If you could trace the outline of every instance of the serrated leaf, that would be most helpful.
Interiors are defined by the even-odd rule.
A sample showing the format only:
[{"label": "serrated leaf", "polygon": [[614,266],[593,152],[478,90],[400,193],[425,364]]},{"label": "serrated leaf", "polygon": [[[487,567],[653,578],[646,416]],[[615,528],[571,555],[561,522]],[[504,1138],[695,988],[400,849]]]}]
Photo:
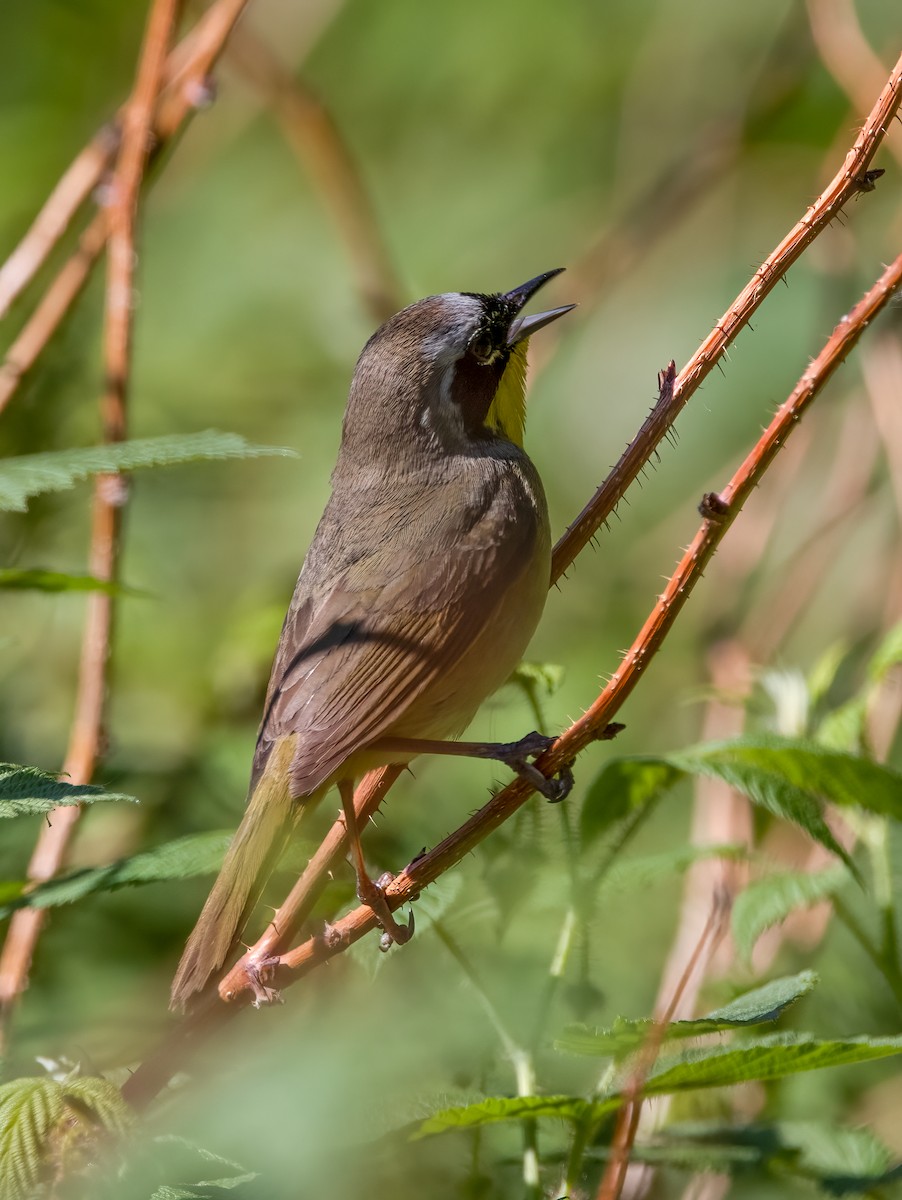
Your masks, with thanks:
[{"label": "serrated leaf", "polygon": [[[744,993],[725,1005],[690,1023],[702,1026],[712,1026],[724,1029],[759,1024],[777,1020],[785,1011],[813,989],[820,980],[815,971],[807,970],[794,975],[778,978]],[[677,1022],[680,1026],[686,1022]]]},{"label": "serrated leaf", "polygon": [[96,1076],[76,1076],[60,1084],[63,1102],[88,1109],[105,1129],[114,1133],[123,1133],[135,1124],[135,1114],[123,1098],[119,1089],[107,1080]]},{"label": "serrated leaf", "polygon": [[638,856],[617,862],[605,875],[601,886],[606,890],[618,890],[637,887],[642,888],[669,881],[685,872],[688,868],[697,862],[713,859],[743,860],[749,856],[748,848],[743,845],[716,844],[699,846],[685,845],[675,850],[651,855]]},{"label": "serrated leaf", "polygon": [[760,735],[700,746],[681,754],[669,756],[671,762],[686,763],[686,768],[721,778],[768,806],[794,803],[793,793],[821,797],[840,806],[858,806],[881,815],[902,819],[902,774],[863,756],[837,751],[810,740],[782,738],[772,735]]},{"label": "serrated leaf", "polygon": [[589,787],[580,816],[580,836],[583,847],[588,847],[625,817],[656,802],[683,778],[684,771],[662,758],[637,758],[616,758],[608,762]]},{"label": "serrated leaf", "polygon": [[749,1081],[772,1081],[806,1071],[869,1061],[902,1053],[902,1037],[821,1040],[805,1033],[781,1033],[722,1046],[684,1049],[676,1058],[659,1060],[643,1088],[644,1095],[656,1095],[707,1087],[721,1087]]},{"label": "serrated leaf", "polygon": [[137,802],[135,798],[123,793],[111,792],[97,785],[71,785],[37,768],[0,762],[0,818],[4,818],[48,812],[57,806],[96,802],[123,801]]},{"label": "serrated leaf", "polygon": [[[743,994],[728,1004],[701,1017],[676,1021],[668,1025],[665,1036],[669,1040],[682,1039],[775,1021],[793,1004],[812,989],[819,980],[813,971],[806,971],[794,976],[780,978]],[[656,1027],[651,1019],[635,1020],[619,1019],[610,1029],[592,1031],[581,1025],[569,1025],[553,1043],[557,1050],[577,1055],[620,1058],[635,1051],[644,1045]]]},{"label": "serrated leaf", "polygon": [[0,1200],[29,1200],[42,1169],[45,1145],[49,1134],[63,1112],[60,1084],[52,1080],[41,1078],[22,1078],[0,1086]]},{"label": "serrated leaf", "polygon": [[44,883],[0,906],[0,920],[19,908],[48,908],[71,903],[93,893],[109,891],[123,887],[214,873],[220,867],[232,835],[227,830],[208,833],[189,835],[102,867],[82,869]]},{"label": "serrated leaf", "polygon": [[293,454],[289,449],[254,445],[239,435],[210,430],[199,433],[139,439],[97,446],[42,453],[5,459],[0,464],[0,509],[25,512],[28,500],[39,494],[72,488],[78,482],[92,475],[180,464],[203,460],[216,460]]},{"label": "serrated leaf", "polygon": [[850,873],[843,867],[836,866],[819,872],[805,873],[780,873],[751,883],[734,901],[731,917],[732,933],[740,956],[748,961],[759,937],[769,928],[782,922],[797,908],[807,907],[835,894],[850,881]]},{"label": "serrated leaf", "polygon": [[148,592],[126,586],[120,583],[102,580],[88,575],[76,575],[35,568],[31,569],[1,568],[0,573],[0,589],[11,590],[32,590],[55,593],[62,592],[100,592],[113,596],[149,596]]},{"label": "serrated leaf", "polygon": [[[723,1154],[724,1170],[729,1170],[732,1151],[754,1155],[749,1164],[771,1169],[779,1176],[790,1176],[816,1182],[826,1194],[842,1196],[867,1193],[902,1176],[902,1167],[892,1164],[891,1154],[875,1134],[864,1128],[851,1128],[815,1121],[738,1125],[714,1121],[670,1124],[660,1136],[665,1161],[679,1166],[680,1149],[695,1148],[704,1155],[712,1154],[712,1167]],[[691,1158],[685,1165],[690,1169],[697,1169]],[[668,1157],[671,1150],[677,1151],[675,1158]],[[642,1150],[638,1148],[637,1157],[642,1158]]]},{"label": "serrated leaf", "polygon": [[415,1140],[454,1129],[468,1129],[501,1122],[550,1117],[561,1119],[579,1119],[592,1109],[592,1105],[582,1097],[560,1096],[492,1097],[472,1104],[445,1109],[434,1114],[419,1124],[410,1136],[410,1140]]}]

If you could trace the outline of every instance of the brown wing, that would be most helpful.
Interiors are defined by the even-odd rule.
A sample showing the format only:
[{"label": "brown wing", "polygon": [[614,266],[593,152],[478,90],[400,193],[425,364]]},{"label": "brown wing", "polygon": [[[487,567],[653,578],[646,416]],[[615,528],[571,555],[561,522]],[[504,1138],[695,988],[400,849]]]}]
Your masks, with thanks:
[{"label": "brown wing", "polygon": [[511,519],[508,505],[493,507],[461,534],[458,544],[418,544],[408,536],[400,558],[381,549],[360,559],[322,595],[306,594],[303,572],[282,633],[255,757],[254,778],[260,774],[273,744],[288,733],[298,733],[298,749],[292,768],[292,792],[298,797],[311,794],[355,752],[375,740],[398,721],[428,685],[454,665],[479,629],[495,615],[521,572],[530,568],[539,532],[533,519]]}]

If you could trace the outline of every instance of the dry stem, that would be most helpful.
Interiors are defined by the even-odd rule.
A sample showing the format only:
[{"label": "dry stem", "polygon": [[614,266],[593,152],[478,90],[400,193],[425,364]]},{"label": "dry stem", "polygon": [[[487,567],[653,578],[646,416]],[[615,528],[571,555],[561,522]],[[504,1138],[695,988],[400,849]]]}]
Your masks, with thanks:
[{"label": "dry stem", "polygon": [[708,918],[686,963],[661,1016],[656,1020],[638,1054],[634,1069],[624,1091],[624,1100],[619,1110],[611,1147],[611,1156],[597,1192],[597,1200],[618,1200],[622,1192],[631,1153],[639,1126],[645,1083],[656,1061],[668,1029],[692,979],[701,976],[727,930],[730,906],[726,893],[714,895]]},{"label": "dry stem", "polygon": [[[106,312],[106,381],[101,410],[105,442],[120,441],[126,434],[126,395],[130,369],[135,226],[138,195],[145,164],[154,105],[160,86],[168,48],[181,0],[154,0],[150,13],[133,93],[123,112],[121,149],[113,179],[109,216],[110,242]],[[88,599],[75,712],[63,773],[75,784],[89,783],[102,749],[108,662],[112,639],[113,597],[96,591]],[[121,516],[129,491],[121,475],[98,476],[94,489],[90,562],[90,573],[105,581],[114,581],[118,562]],[[30,965],[47,910],[26,908],[13,916],[0,959],[0,1021],[5,1025],[27,981]],[[53,812],[40,834],[28,870],[28,879],[35,883],[51,878],[59,870],[81,812],[80,806],[69,806]]]}]

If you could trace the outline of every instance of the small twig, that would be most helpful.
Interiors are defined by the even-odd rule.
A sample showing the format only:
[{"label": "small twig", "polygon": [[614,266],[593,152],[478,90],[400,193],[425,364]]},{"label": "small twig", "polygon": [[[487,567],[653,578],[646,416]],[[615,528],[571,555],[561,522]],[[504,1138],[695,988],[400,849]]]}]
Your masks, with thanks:
[{"label": "small twig", "polygon": [[[105,442],[123,441],[126,433],[126,401],[130,368],[135,229],[139,188],[146,160],[153,110],[181,0],[153,0],[133,92],[123,112],[121,150],[112,181],[112,201],[109,208],[110,246],[106,308],[105,349],[106,378],[101,410]],[[75,712],[64,773],[73,784],[89,783],[102,750],[108,663],[111,648],[114,597],[95,591],[88,600]],[[121,517],[129,493],[124,479],[117,474],[97,477],[94,492],[89,573],[100,579],[114,582],[118,563]],[[29,968],[47,909],[29,909],[14,913],[0,960],[0,1020],[4,1025],[27,982]],[[29,882],[36,883],[52,877],[62,864],[82,809],[78,805],[54,811],[41,831],[28,870]]]},{"label": "small twig", "polygon": [[662,1014],[653,1024],[646,1039],[638,1053],[635,1065],[623,1092],[624,1100],[619,1110],[611,1147],[611,1154],[597,1194],[597,1200],[618,1200],[622,1190],[641,1115],[645,1083],[656,1061],[668,1029],[685,990],[698,971],[699,964],[709,960],[727,929],[730,906],[725,895],[715,895],[709,915],[682,973]]},{"label": "small twig", "polygon": [[243,26],[230,41],[227,59],[266,102],[279,121],[288,142],[318,188],[326,211],[334,221],[349,257],[361,298],[372,318],[380,324],[404,305],[403,294],[372,202],[359,169],[329,111],[304,81],[295,76],[260,39]]}]

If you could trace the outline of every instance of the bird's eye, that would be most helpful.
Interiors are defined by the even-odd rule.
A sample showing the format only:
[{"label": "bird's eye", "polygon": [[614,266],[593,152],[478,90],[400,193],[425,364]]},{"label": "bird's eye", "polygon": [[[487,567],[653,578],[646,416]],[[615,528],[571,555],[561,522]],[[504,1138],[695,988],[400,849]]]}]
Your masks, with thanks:
[{"label": "bird's eye", "polygon": [[485,335],[476,334],[469,344],[469,349],[472,354],[480,363],[490,363],[495,356],[496,351],[490,338]]}]

